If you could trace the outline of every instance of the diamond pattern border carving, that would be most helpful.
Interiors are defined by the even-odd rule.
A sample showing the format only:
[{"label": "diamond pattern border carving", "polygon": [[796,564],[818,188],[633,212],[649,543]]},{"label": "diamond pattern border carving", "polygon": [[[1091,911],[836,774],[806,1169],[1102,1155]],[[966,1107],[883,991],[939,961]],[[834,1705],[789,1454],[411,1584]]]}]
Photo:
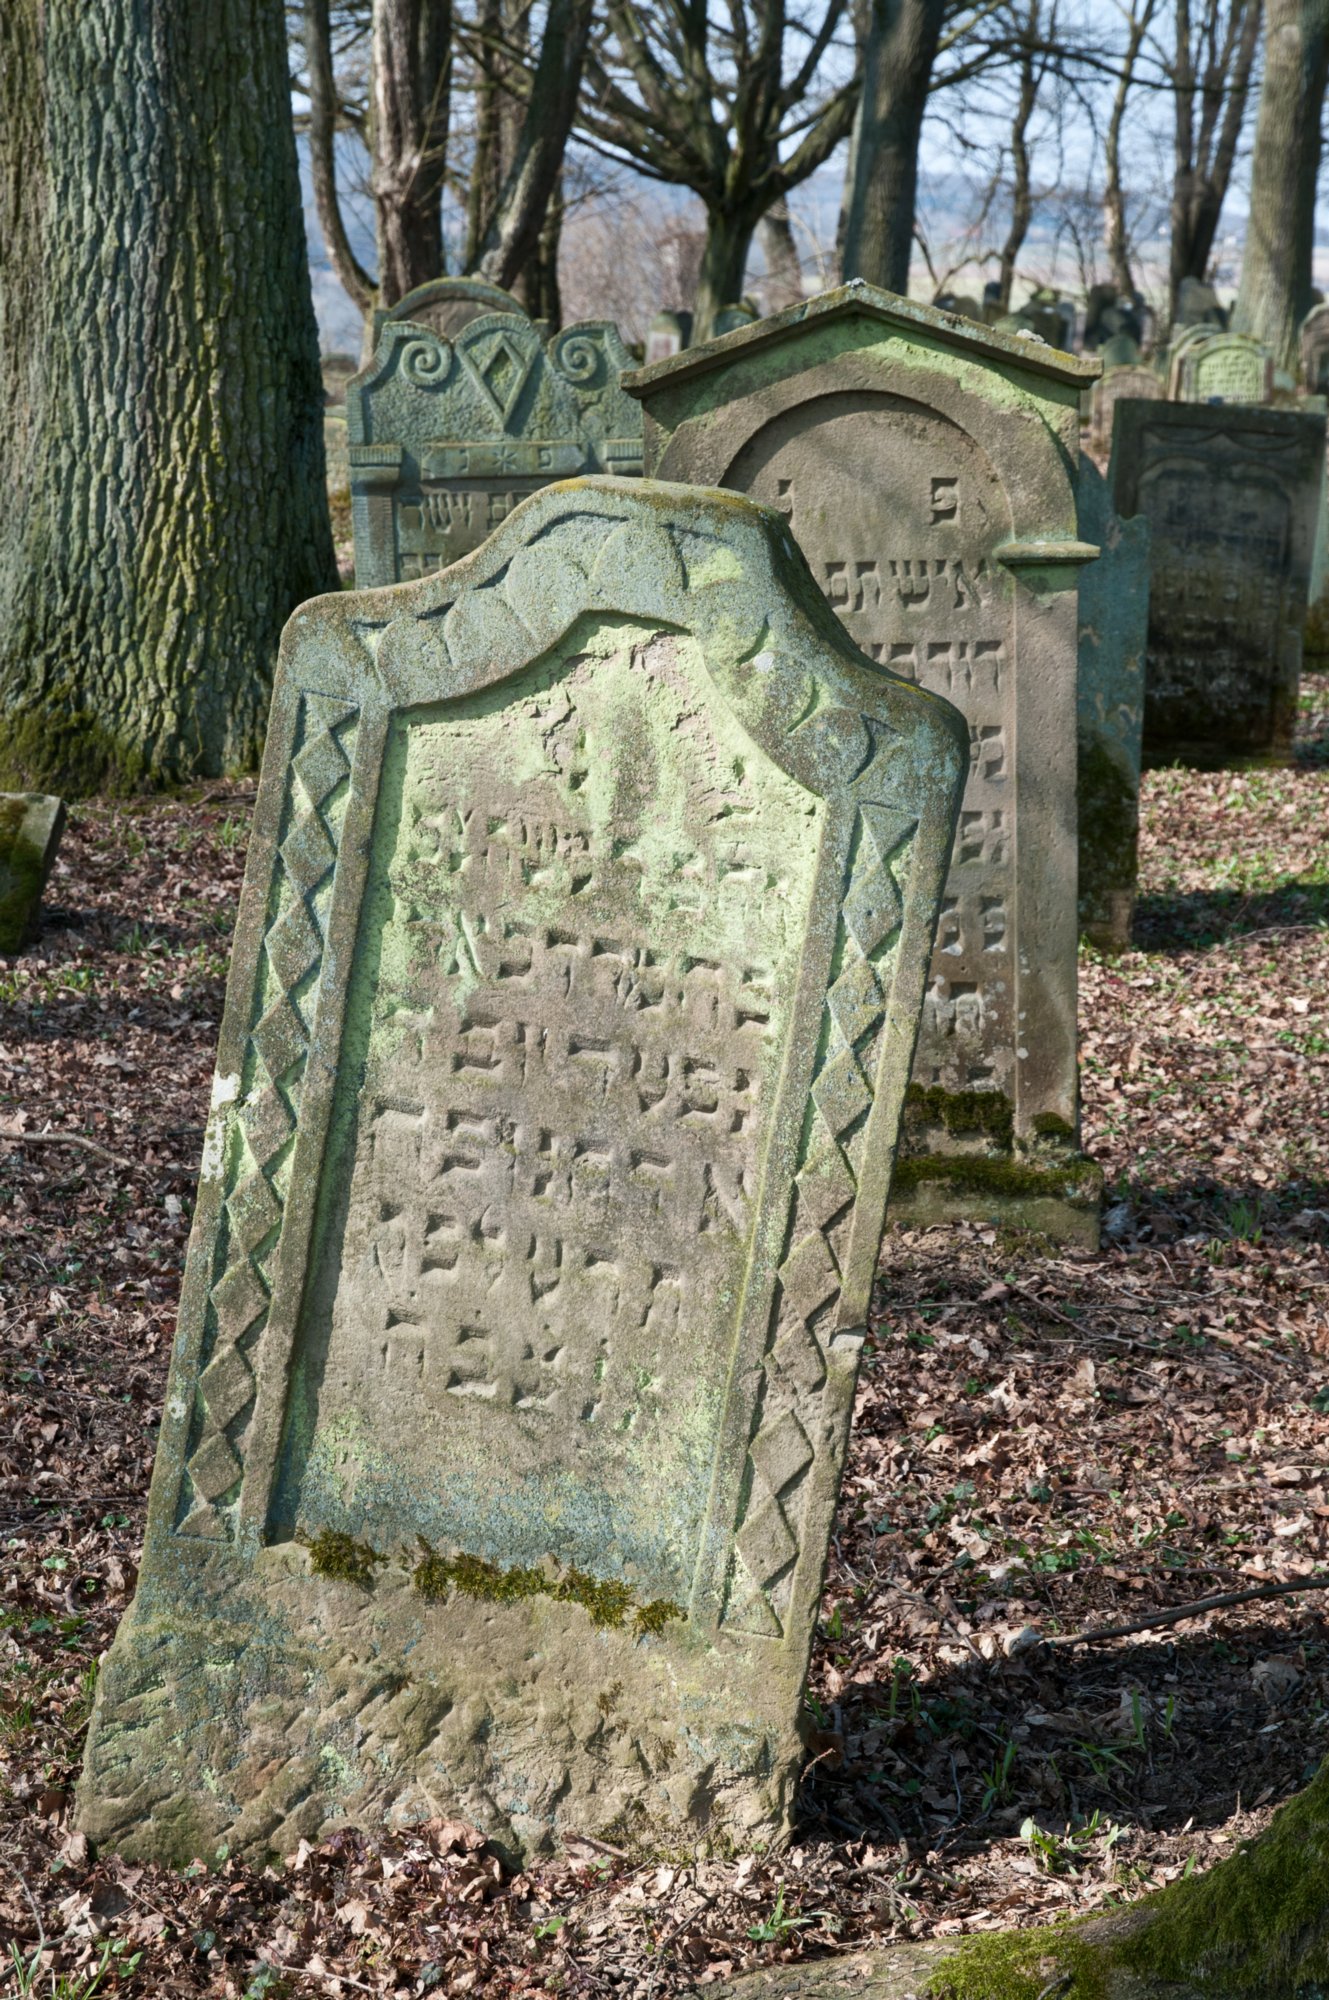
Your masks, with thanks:
[{"label": "diamond pattern border carving", "polygon": [[282,823],[236,1113],[226,1133],[223,1172],[223,1216],[207,1309],[199,1388],[178,1512],[177,1533],[217,1540],[231,1539],[256,1384],[255,1359],[267,1317],[322,962],[340,832],[347,802],[358,708],[334,697],[308,693],[302,697],[297,742],[288,773]]},{"label": "diamond pattern border carving", "polygon": [[822,1444],[820,1410],[827,1369],[817,1327],[840,1291],[841,1228],[847,1228],[857,1190],[866,1115],[873,1103],[880,1040],[885,1024],[904,911],[896,870],[906,871],[916,816],[890,805],[862,802],[858,811],[836,942],[835,975],[827,994],[818,1055],[804,1127],[759,1396],[742,1488],[743,1492],[722,1622],[733,1629],[776,1638],[782,1636],[800,1548],[810,1473]]}]

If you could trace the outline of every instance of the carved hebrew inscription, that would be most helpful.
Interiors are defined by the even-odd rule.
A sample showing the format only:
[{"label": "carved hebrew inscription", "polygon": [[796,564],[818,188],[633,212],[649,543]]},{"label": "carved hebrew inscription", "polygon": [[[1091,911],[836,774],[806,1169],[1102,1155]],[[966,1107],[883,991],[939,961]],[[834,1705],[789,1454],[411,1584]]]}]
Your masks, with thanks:
[{"label": "carved hebrew inscription", "polygon": [[1141,482],[1154,536],[1151,581],[1151,669],[1164,693],[1176,682],[1188,689],[1209,686],[1220,699],[1244,683],[1276,678],[1285,574],[1289,559],[1292,503],[1284,489],[1248,463],[1206,464],[1186,453],[1159,459]]},{"label": "carved hebrew inscription", "polygon": [[1015,705],[1009,673],[1011,583],[990,554],[1007,532],[1008,510],[996,475],[976,444],[942,417],[888,397],[842,393],[812,400],[764,427],[724,475],[724,482],[782,509],[828,600],[860,648],[894,672],[955,702],[971,725],[971,765],[932,965],[914,1070],[916,1080],[953,1091],[998,1087],[1014,1097],[1016,1043],[1012,924],[1016,795],[1013,752]]},{"label": "carved hebrew inscription", "polygon": [[346,1121],[343,1209],[330,1221],[304,1337],[318,1443],[291,1475],[300,1527],[341,1526],[385,1544],[419,1533],[504,1562],[602,1563],[609,1543],[644,1594],[687,1601],[707,1506],[778,1065],[797,976],[818,828],[817,802],[765,760],[700,683],[704,672],[686,640],[606,628],[584,651],[532,669],[501,704],[481,698],[401,721],[390,744],[336,1116]]}]

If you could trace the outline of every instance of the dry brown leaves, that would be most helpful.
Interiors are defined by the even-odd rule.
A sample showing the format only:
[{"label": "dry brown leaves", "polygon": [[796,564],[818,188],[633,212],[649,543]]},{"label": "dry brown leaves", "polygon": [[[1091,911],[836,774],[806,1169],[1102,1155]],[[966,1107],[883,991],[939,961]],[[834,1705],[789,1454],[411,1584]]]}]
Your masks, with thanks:
[{"label": "dry brown leaves", "polygon": [[[590,1838],[514,1877],[464,1824],[443,1821],[384,1837],[345,1831],[262,1874],[210,1854],[181,1874],[92,1856],[67,1817],[96,1662],[128,1600],[169,1346],[250,795],[211,789],[188,799],[79,809],[52,887],[44,941],[0,973],[0,1939],[36,1969],[35,1984],[138,1994],[679,1994],[751,1966],[873,1938],[939,1936],[1103,1906],[1222,1855],[1308,1777],[1329,1733],[1329,1655],[1318,1593],[1234,1609],[1103,1646],[1048,1649],[1041,1641],[1233,1588],[1329,1570],[1323,1430],[1329,1380],[1329,687],[1305,701],[1300,764],[1286,773],[1156,774],[1147,781],[1138,951],[1081,967],[1086,1140],[1109,1174],[1108,1231],[1101,1256],[1061,1255],[975,1229],[889,1239],[810,1681],[812,1755],[795,1840],[777,1854],[639,1867]],[[79,1132],[102,1152],[36,1142],[47,1132]]]}]

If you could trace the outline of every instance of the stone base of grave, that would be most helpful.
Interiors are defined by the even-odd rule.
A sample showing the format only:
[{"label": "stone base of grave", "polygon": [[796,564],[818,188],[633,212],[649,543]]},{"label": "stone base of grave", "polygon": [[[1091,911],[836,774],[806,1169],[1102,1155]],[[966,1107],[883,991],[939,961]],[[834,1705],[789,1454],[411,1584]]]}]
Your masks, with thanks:
[{"label": "stone base of grave", "polygon": [[284,1859],[302,1838],[314,1840],[349,1822],[366,1829],[445,1816],[469,1819],[515,1862],[581,1833],[637,1855],[663,1858],[742,1849],[788,1826],[805,1749],[785,1720],[793,1713],[785,1674],[770,1675],[775,1695],[767,1714],[747,1701],[739,1723],[731,1675],[750,1690],[753,1670],[740,1640],[687,1647],[638,1630],[630,1611],[617,1629],[597,1626],[583,1605],[530,1595],[502,1603],[457,1592],[429,1603],[393,1561],[376,1569],[369,1586],[314,1575],[310,1550],[288,1542],[242,1566],[229,1551],[198,1551],[178,1564],[178,1589],[145,1605],[141,1596],[119,1631],[100,1673],[77,1817],[83,1832],[122,1856],[182,1865],[221,1846],[257,1862]]},{"label": "stone base of grave", "polygon": [[888,1206],[888,1224],[916,1230],[959,1220],[1039,1234],[1052,1242],[1098,1249],[1103,1179],[1101,1167],[1083,1155],[1073,1153],[1051,1168],[1010,1154],[1001,1155],[913,1156],[897,1161]]}]

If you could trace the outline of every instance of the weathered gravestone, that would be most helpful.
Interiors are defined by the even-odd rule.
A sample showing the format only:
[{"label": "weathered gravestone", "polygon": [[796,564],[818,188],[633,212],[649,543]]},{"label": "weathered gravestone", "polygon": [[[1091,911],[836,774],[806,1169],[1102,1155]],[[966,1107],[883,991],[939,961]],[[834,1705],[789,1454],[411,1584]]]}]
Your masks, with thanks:
[{"label": "weathered gravestone", "polygon": [[1216,332],[1205,337],[1180,343],[1171,353],[1168,396],[1177,401],[1213,403],[1266,404],[1272,401],[1274,392],[1274,367],[1271,353],[1260,341],[1245,335]]},{"label": "weathered gravestone", "polygon": [[1116,412],[1110,482],[1114,510],[1121,516],[1146,515],[1151,531],[1151,577],[1143,752],[1146,766],[1176,761],[1211,768],[1245,760],[1284,761],[1290,753],[1301,667],[1304,622],[1323,468],[1325,416],[1275,409],[1122,402]]},{"label": "weathered gravestone", "polygon": [[648,365],[670,358],[687,347],[691,335],[692,313],[663,310],[653,317],[648,328],[645,346],[645,360]]},{"label": "weathered gravestone", "polygon": [[1113,513],[1104,476],[1087,456],[1079,471],[1079,533],[1100,548],[1100,557],[1080,571],[1079,616],[1077,805],[1079,870],[1078,891],[1081,932],[1102,951],[1117,952],[1129,948],[1138,870],[1139,793],[1149,595],[1149,527],[1144,519],[1120,519]]},{"label": "weathered gravestone", "polygon": [[34,934],[38,925],[41,900],[65,825],[65,809],[61,799],[41,794],[0,794],[0,954],[15,954]]},{"label": "weathered gravestone", "polygon": [[1164,397],[1164,386],[1155,370],[1144,364],[1108,368],[1093,386],[1090,395],[1089,448],[1098,456],[1106,458],[1110,451],[1114,412],[1117,404],[1123,400],[1159,401]]},{"label": "weathered gravestone", "polygon": [[624,381],[646,406],[646,457],[651,472],[736,488],[783,510],[819,584],[856,642],[884,665],[956,701],[970,724],[971,771],[934,955],[907,1119],[909,1153],[896,1173],[891,1215],[911,1222],[972,1215],[1021,1223],[1080,1241],[1096,1238],[1098,1173],[1078,1152],[1076,1040],[1076,582],[1080,564],[1097,552],[1076,537],[1079,394],[1098,366],[854,283]]},{"label": "weathered gravestone", "polygon": [[1320,304],[1312,308],[1303,321],[1300,330],[1300,355],[1303,384],[1310,394],[1329,394],[1329,304]]},{"label": "weathered gravestone", "polygon": [[576,323],[546,343],[542,330],[523,316],[504,314],[474,317],[451,337],[404,320],[385,320],[371,365],[348,385],[347,403],[356,582],[362,588],[426,575],[478,547],[519,501],[555,479],[600,472],[637,473],[641,468],[641,410],[619,387],[619,375],[631,360],[612,322]]},{"label": "weathered gravestone", "polygon": [[496,314],[529,318],[516,296],[498,286],[476,278],[438,278],[415,288],[390,307],[375,309],[366,330],[368,338],[365,360],[371,359],[385,325],[404,320],[451,339],[478,317]]},{"label": "weathered gravestone", "polygon": [[1139,342],[1130,333],[1120,332],[1110,336],[1096,352],[1105,372],[1117,368],[1137,365],[1141,358]]},{"label": "weathered gravestone", "polygon": [[1180,282],[1177,295],[1177,307],[1173,322],[1174,328],[1212,327],[1222,331],[1227,325],[1227,315],[1219,300],[1214,287],[1194,277],[1185,277]]},{"label": "weathered gravestone", "polygon": [[408,590],[316,600],[289,623],[277,678],[139,1589],[100,1675],[79,1808],[86,1831],[132,1855],[284,1852],[329,1823],[461,1814],[513,1848],[538,1848],[570,1830],[636,1849],[764,1840],[788,1824],[800,1766],[799,1710],[931,936],[962,779],[965,726],[949,706],[869,667],[825,608],[779,518],[729,495],[595,479],[538,494],[471,559]]}]

